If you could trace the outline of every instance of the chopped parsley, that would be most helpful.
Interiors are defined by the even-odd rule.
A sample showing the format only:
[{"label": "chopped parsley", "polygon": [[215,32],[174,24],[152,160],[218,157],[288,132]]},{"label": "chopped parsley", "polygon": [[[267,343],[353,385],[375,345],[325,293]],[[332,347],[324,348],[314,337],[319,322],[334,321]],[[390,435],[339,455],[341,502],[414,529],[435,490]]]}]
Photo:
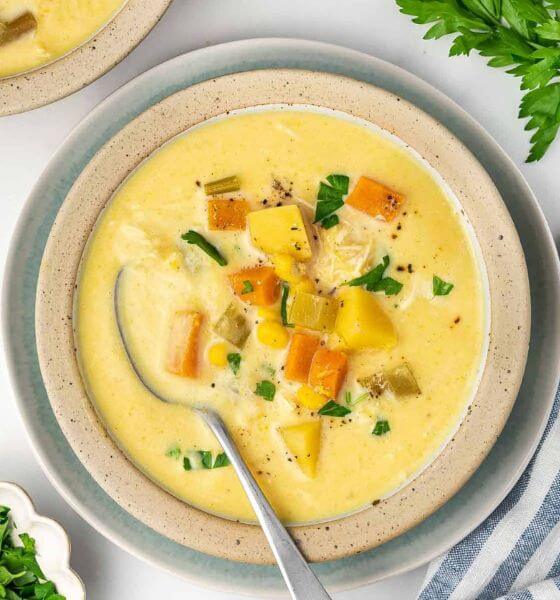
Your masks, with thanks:
[{"label": "chopped parsley", "polygon": [[241,360],[241,355],[238,353],[228,353],[227,356],[227,360],[230,367],[232,371],[235,375],[239,372],[240,368]]},{"label": "chopped parsley", "polygon": [[433,296],[443,296],[447,295],[451,292],[454,287],[454,283],[446,282],[437,276],[433,275]]},{"label": "chopped parsley", "polygon": [[190,460],[188,457],[184,457],[183,460],[183,467],[185,471],[188,471],[192,470],[192,465]]},{"label": "chopped parsley", "polygon": [[376,424],[373,430],[372,431],[372,435],[381,436],[389,432],[390,430],[390,426],[388,421],[386,420],[377,420]]},{"label": "chopped parsley", "polygon": [[319,409],[318,413],[324,416],[339,417],[343,417],[350,413],[351,409],[347,407],[337,403],[333,400],[329,400],[324,406]]},{"label": "chopped parsley", "polygon": [[175,444],[168,449],[165,454],[168,457],[176,459],[180,457],[181,453],[181,450],[179,446]]},{"label": "chopped parsley", "polygon": [[389,256],[387,255],[383,257],[382,262],[377,265],[372,269],[363,275],[347,282],[346,285],[353,286],[365,286],[368,291],[383,292],[387,295],[396,295],[401,291],[403,284],[390,277],[384,277],[385,271],[389,265],[390,261]]},{"label": "chopped parsley", "polygon": [[181,238],[189,243],[197,246],[221,266],[227,265],[227,259],[220,253],[218,249],[209,242],[200,234],[190,229],[188,232],[183,234]]},{"label": "chopped parsley", "polygon": [[212,468],[214,469],[224,467],[225,467],[231,464],[227,456],[224,452],[222,452],[217,455]]},{"label": "chopped parsley", "polygon": [[354,406],[358,404],[369,397],[370,396],[369,392],[366,392],[353,399],[350,391],[346,391],[344,395],[344,401],[346,406],[350,407]]},{"label": "chopped parsley", "polygon": [[314,223],[321,222],[324,228],[328,229],[339,223],[339,219],[333,213],[344,205],[343,196],[348,193],[349,185],[349,177],[345,175],[335,174],[331,174],[326,179],[330,185],[323,182],[320,183],[315,214]]},{"label": "chopped parsley", "polygon": [[202,468],[208,469],[212,469],[213,463],[213,459],[211,451],[203,450],[198,451],[201,461]]},{"label": "chopped parsley", "polygon": [[10,508],[0,505],[0,598],[11,600],[20,600],[24,598],[28,600],[65,600],[64,596],[58,594],[55,585],[45,577],[37,561],[36,554],[35,540],[26,533],[18,535],[23,546],[15,546],[11,538],[12,526],[9,518]]},{"label": "chopped parsley", "polygon": [[321,224],[324,229],[329,229],[339,224],[339,217],[335,214],[331,214],[331,215],[322,220]]},{"label": "chopped parsley", "polygon": [[275,384],[268,380],[264,380],[256,383],[255,394],[262,397],[268,401],[273,401],[275,396],[276,388]]},{"label": "chopped parsley", "polygon": [[249,280],[245,280],[244,282],[243,280],[243,286],[241,292],[241,294],[247,294],[253,292],[254,290],[253,284]]}]

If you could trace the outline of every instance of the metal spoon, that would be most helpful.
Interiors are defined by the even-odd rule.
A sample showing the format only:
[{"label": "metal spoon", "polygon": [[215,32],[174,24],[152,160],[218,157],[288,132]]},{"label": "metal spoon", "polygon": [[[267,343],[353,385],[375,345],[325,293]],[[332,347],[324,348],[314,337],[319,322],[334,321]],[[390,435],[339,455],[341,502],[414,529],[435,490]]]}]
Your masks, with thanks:
[{"label": "metal spoon", "polygon": [[[194,409],[197,414],[202,417],[217,438],[230,461],[246,493],[276,559],[283,577],[294,600],[332,600],[303,556],[288,532],[276,515],[240,454],[221,417],[214,411],[206,407]],[[131,354],[126,338],[119,307],[120,285],[124,269],[117,276],[114,288],[114,305],[117,328],[126,354],[130,364],[142,385],[153,395],[160,400],[167,403],[175,403],[161,395],[146,382]]]}]

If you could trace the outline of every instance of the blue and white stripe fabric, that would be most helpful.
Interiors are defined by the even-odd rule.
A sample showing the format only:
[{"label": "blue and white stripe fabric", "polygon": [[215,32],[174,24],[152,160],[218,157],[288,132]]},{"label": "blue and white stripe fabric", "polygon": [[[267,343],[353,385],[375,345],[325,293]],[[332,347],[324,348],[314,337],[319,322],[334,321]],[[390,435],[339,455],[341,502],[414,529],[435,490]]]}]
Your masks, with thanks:
[{"label": "blue and white stripe fabric", "polygon": [[521,478],[510,493],[489,518],[456,546],[431,564],[417,600],[560,600],[560,420],[558,416],[560,408],[560,394],[559,390],[545,433],[533,458]]}]

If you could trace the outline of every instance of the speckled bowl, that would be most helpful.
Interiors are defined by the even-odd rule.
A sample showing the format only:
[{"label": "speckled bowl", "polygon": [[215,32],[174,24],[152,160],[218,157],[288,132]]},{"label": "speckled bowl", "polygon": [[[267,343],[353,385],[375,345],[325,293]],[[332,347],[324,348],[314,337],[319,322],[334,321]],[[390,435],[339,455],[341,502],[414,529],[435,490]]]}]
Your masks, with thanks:
[{"label": "speckled bowl", "polygon": [[172,0],[127,0],[122,9],[90,39],[80,46],[52,62],[29,71],[0,79],[0,116],[24,112],[50,103],[78,91],[98,78],[124,59],[143,39],[160,19],[170,4]]},{"label": "speckled bowl", "polygon": [[99,214],[123,179],[147,156],[172,137],[205,119],[236,109],[267,104],[305,104],[340,110],[374,123],[403,139],[437,170],[460,201],[478,239],[488,276],[491,310],[488,356],[476,395],[459,429],[436,459],[414,481],[390,497],[355,514],[327,523],[292,528],[305,555],[312,561],[336,559],[372,548],[402,533],[426,518],[458,491],[478,467],[499,436],[515,400],[525,367],[530,329],[530,305],[527,271],[517,232],[499,194],[486,172],[471,154],[445,127],[410,103],[377,87],[337,75],[299,70],[276,69],[240,73],[209,80],[169,96],[134,119],[101,148],[75,182],[57,216],[46,247],[39,277],[36,310],[36,336],[42,373],[54,413],[73,450],[101,487],[120,505],[144,523],[173,540],[206,553],[244,562],[269,563],[274,560],[260,528],[219,518],[200,511],[171,496],[132,465],[107,434],[85,392],[75,357],[72,321],[72,303],[77,271],[83,248]]}]

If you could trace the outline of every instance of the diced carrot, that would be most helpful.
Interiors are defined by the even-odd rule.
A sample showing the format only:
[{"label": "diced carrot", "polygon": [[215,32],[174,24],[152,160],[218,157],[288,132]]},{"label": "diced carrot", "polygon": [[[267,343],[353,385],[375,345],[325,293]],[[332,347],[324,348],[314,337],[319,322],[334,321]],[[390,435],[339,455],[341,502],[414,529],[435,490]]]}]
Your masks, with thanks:
[{"label": "diced carrot", "polygon": [[174,316],[171,327],[170,338],[168,347],[166,367],[169,372],[186,377],[196,377],[198,370],[198,360],[200,331],[203,320],[203,316],[201,313],[189,311],[177,311]]},{"label": "diced carrot", "polygon": [[280,291],[278,278],[273,268],[267,266],[251,267],[229,275],[230,282],[235,293],[244,301],[254,305],[263,306],[271,305],[277,300]]},{"label": "diced carrot", "polygon": [[249,211],[249,206],[246,200],[242,199],[230,199],[219,198],[208,200],[208,226],[210,230],[244,230],[246,226],[246,216]]},{"label": "diced carrot", "polygon": [[346,375],[347,369],[347,358],[346,354],[340,351],[336,351],[320,348],[315,353],[312,360],[309,375],[309,384],[313,387],[320,393],[332,399],[336,398]]},{"label": "diced carrot", "polygon": [[287,379],[307,383],[312,360],[319,344],[319,337],[300,332],[293,334],[285,365],[284,374]]},{"label": "diced carrot", "polygon": [[346,200],[346,204],[351,206],[374,217],[380,216],[387,221],[391,221],[398,213],[405,200],[403,196],[393,191],[384,185],[372,179],[362,176]]}]

